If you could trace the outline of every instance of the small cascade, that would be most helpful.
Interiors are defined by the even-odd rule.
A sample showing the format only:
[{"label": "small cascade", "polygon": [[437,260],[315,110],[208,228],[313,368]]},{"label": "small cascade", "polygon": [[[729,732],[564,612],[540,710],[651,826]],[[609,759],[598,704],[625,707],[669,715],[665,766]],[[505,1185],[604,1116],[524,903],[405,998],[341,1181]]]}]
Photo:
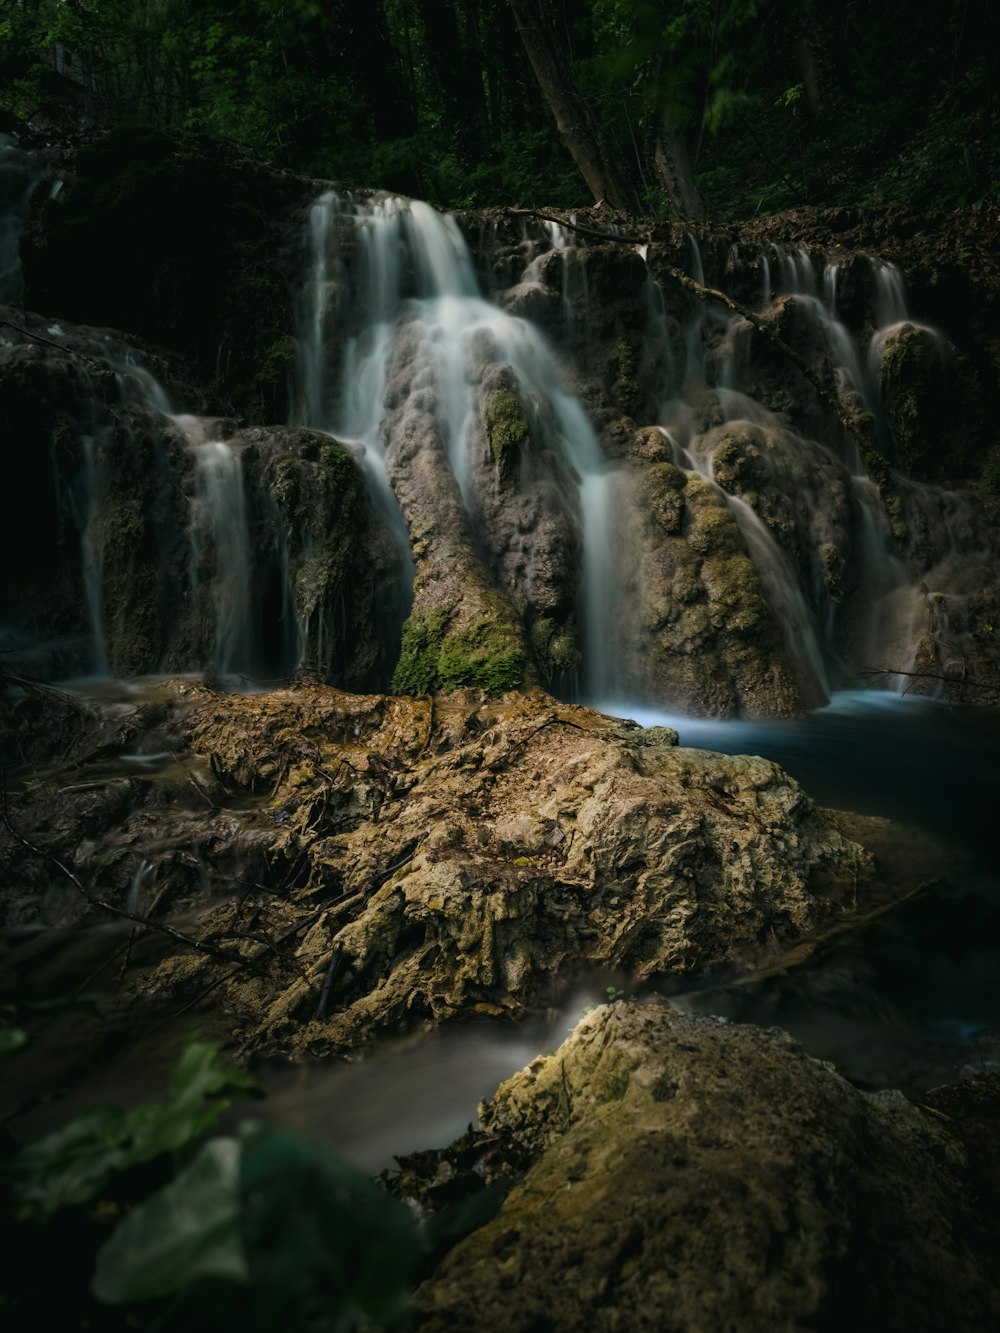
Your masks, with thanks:
[{"label": "small cascade", "polygon": [[179,431],[194,463],[195,490],[190,505],[188,533],[191,551],[191,585],[196,591],[204,580],[209,592],[213,623],[212,647],[207,663],[222,677],[252,678],[259,670],[257,619],[253,591],[253,564],[242,461],[237,445],[212,437],[213,423],[201,417],[176,412],[162,384],[146,369],[132,359],[118,370],[122,395],[165,417]]},{"label": "small cascade", "polygon": [[[386,456],[396,440],[384,400],[391,375],[404,357],[411,401],[432,414],[451,473],[457,482],[470,529],[474,533],[482,502],[482,463],[475,451],[483,366],[506,367],[534,441],[564,458],[578,478],[583,554],[580,600],[588,691],[603,690],[609,677],[609,626],[613,592],[613,487],[592,426],[580,403],[566,390],[553,351],[538,328],[482,299],[470,253],[454,220],[417,201],[389,198],[360,202],[330,192],[313,209],[313,272],[300,326],[300,395],[302,423],[326,431],[357,449],[385,513],[392,512],[397,533],[402,521],[386,473]],[[340,264],[341,229],[353,250],[351,267]],[[556,227],[547,234],[553,243],[566,239]],[[339,286],[327,275],[338,270]]]},{"label": "small cascade", "polygon": [[196,468],[196,490],[191,519],[191,536],[195,571],[205,562],[207,548],[214,553],[212,596],[215,618],[214,646],[211,664],[221,676],[254,675],[255,667],[252,620],[251,561],[242,465],[238,450],[221,440],[192,445]]},{"label": "small cascade", "polygon": [[[797,678],[808,697],[827,698],[831,691],[814,612],[809,605],[790,560],[753,508],[741,498],[730,494],[716,483],[714,467],[714,444],[711,437],[693,430],[690,415],[681,410],[675,414],[674,430],[664,429],[663,433],[670,443],[674,464],[686,471],[693,472],[712,484],[732,513],[760,581],[764,595],[782,630],[789,659],[795,665]],[[745,398],[737,409],[731,406],[734,421],[744,420],[749,405]]]},{"label": "small cascade", "polygon": [[81,564],[85,596],[93,646],[92,674],[98,677],[106,677],[108,673],[108,662],[102,612],[102,554],[96,534],[98,512],[97,497],[97,473],[94,436],[85,433],[81,438],[81,446],[83,465],[76,485],[71,494],[72,507],[81,542]]},{"label": "small cascade", "polygon": [[0,133],[0,304],[17,299],[20,288],[19,234],[29,215],[30,196],[37,177],[30,160],[9,136]]}]

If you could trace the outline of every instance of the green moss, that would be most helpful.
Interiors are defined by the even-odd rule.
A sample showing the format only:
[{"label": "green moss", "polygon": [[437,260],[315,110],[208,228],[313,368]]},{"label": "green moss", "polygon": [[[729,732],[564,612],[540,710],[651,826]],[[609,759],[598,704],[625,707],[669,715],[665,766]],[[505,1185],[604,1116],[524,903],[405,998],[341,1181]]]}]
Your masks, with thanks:
[{"label": "green moss", "polygon": [[423,695],[431,692],[438,686],[438,660],[449,617],[448,611],[440,610],[428,613],[413,613],[404,624],[399,658],[392,679],[392,690],[400,694]]},{"label": "green moss", "polygon": [[743,553],[722,557],[713,557],[706,560],[702,567],[702,577],[714,608],[721,612],[721,623],[729,630],[751,634],[757,632],[767,619],[768,612],[752,562]]},{"label": "green moss", "polygon": [[647,492],[651,514],[665,534],[672,535],[680,532],[685,508],[684,492],[687,482],[686,474],[669,462],[653,464],[646,471]]},{"label": "green moss", "polygon": [[617,345],[612,367],[613,380],[612,389],[615,400],[622,410],[630,414],[634,413],[638,396],[638,388],[636,378],[638,359],[635,350],[627,340],[622,338]]},{"label": "green moss", "polygon": [[530,631],[531,650],[543,679],[548,683],[561,676],[571,675],[580,665],[582,658],[572,631],[543,616],[532,624]]},{"label": "green moss", "polygon": [[738,554],[742,548],[738,528],[732,515],[725,504],[707,484],[703,483],[697,487],[689,486],[689,528],[686,535],[689,548],[703,556],[725,556]]},{"label": "green moss", "polygon": [[480,405],[482,423],[496,464],[502,479],[507,477],[515,466],[521,450],[527,442],[529,432],[526,418],[520,402],[515,393],[510,388],[502,387],[485,394]]},{"label": "green moss", "polygon": [[442,645],[438,661],[438,670],[441,686],[446,690],[467,686],[477,687],[493,696],[520,688],[524,681],[526,661],[518,630],[510,623],[482,617],[468,630],[447,636]]}]

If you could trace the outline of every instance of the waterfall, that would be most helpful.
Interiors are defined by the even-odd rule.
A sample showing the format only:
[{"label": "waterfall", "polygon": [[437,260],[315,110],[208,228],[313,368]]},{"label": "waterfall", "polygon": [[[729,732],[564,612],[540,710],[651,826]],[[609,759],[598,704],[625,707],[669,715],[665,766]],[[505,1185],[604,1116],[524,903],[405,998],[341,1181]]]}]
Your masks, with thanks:
[{"label": "waterfall", "polygon": [[[478,401],[474,362],[483,356],[510,371],[534,439],[562,455],[576,474],[583,549],[583,567],[579,603],[585,649],[586,689],[593,695],[607,690],[611,681],[610,615],[613,602],[613,485],[589,417],[565,385],[554,354],[540,330],[483,299],[470,253],[455,221],[421,202],[395,198],[359,201],[329,192],[314,206],[311,228],[313,249],[312,271],[300,322],[300,399],[303,421],[358,449],[374,492],[400,532],[401,518],[386,475],[387,434],[384,401],[390,367],[402,336],[413,341],[408,353],[415,377],[433,396],[433,408],[452,475],[457,483],[472,531],[478,512],[472,449]],[[338,225],[349,232],[355,251],[353,271],[338,274],[344,290],[339,292],[328,274],[340,267]],[[553,227],[547,234],[553,245],[565,238]],[[340,338],[339,365],[334,348]]]},{"label": "waterfall", "polygon": [[9,136],[0,133],[0,302],[9,302],[17,298],[20,286],[19,234],[28,217],[30,196],[36,177],[28,155],[21,151]]},{"label": "waterfall", "polygon": [[253,564],[242,461],[237,445],[213,437],[213,422],[194,415],[176,412],[161,382],[133,359],[117,368],[123,399],[132,398],[170,422],[179,432],[194,462],[195,490],[190,505],[188,532],[192,557],[191,586],[197,590],[206,569],[213,624],[213,643],[208,662],[221,677],[253,677],[259,666],[257,619],[253,593]]},{"label": "waterfall", "polygon": [[196,571],[204,558],[204,549],[209,546],[215,554],[212,589],[215,623],[212,665],[221,676],[253,675],[255,667],[252,612],[251,561],[242,466],[238,450],[223,441],[208,441],[192,445],[196,468],[196,494],[192,508],[191,537]]},{"label": "waterfall", "polygon": [[92,673],[102,678],[108,674],[108,663],[102,613],[102,555],[95,533],[97,513],[97,475],[94,437],[90,434],[84,434],[81,439],[83,466],[72,497],[72,505],[81,541],[81,562],[86,602],[93,646]]}]

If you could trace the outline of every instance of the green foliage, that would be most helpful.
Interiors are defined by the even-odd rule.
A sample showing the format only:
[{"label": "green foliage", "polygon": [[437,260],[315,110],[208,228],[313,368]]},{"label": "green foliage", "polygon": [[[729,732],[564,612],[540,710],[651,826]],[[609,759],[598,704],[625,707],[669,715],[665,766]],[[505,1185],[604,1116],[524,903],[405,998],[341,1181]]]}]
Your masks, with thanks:
[{"label": "green foliage", "polygon": [[134,1208],[120,1223],[97,1255],[92,1288],[99,1301],[112,1304],[149,1300],[172,1295],[197,1279],[209,1277],[246,1281],[248,1269],[240,1234],[239,1185],[241,1144],[234,1138],[219,1138],[206,1143],[190,1163],[167,1185]]},{"label": "green foliage", "polygon": [[240,1136],[211,1140],[175,1179],[133,1209],[98,1252],[92,1290],[99,1300],[114,1305],[171,1298],[167,1327],[183,1328],[209,1298],[216,1309],[239,1308],[243,1325],[264,1332],[283,1320],[296,1329],[335,1330],[354,1328],[359,1320],[390,1324],[404,1312],[427,1242],[410,1210],[349,1164],[281,1130],[248,1128]]},{"label": "green foliage", "polygon": [[247,1074],[219,1059],[217,1044],[193,1042],[188,1045],[171,1075],[169,1096],[165,1103],[132,1109],[101,1108],[85,1113],[60,1131],[23,1149],[7,1168],[18,1218],[42,1221],[66,1207],[88,1203],[100,1194],[112,1176],[165,1154],[179,1152],[212,1128],[229,1103],[224,1094],[235,1092],[245,1096],[256,1093],[256,1086]]},{"label": "green foliage", "polygon": [[[247,1076],[219,1062],[215,1047],[196,1042],[186,1049],[172,1076],[167,1102],[131,1113],[114,1108],[100,1114],[101,1134],[94,1113],[85,1114],[33,1149],[19,1153],[15,1182],[18,1225],[8,1235],[8,1252],[25,1259],[38,1250],[55,1251],[61,1272],[51,1307],[72,1308],[82,1327],[125,1327],[168,1333],[209,1333],[236,1326],[248,1333],[269,1333],[281,1327],[315,1333],[393,1326],[405,1313],[418,1275],[467,1233],[488,1221],[499,1208],[507,1188],[502,1184],[457,1200],[421,1226],[410,1209],[349,1163],[282,1130],[246,1124],[237,1135],[208,1140],[152,1193],[148,1176],[138,1193],[133,1168],[145,1151],[186,1149],[223,1104],[205,1107],[206,1100],[228,1090],[244,1092],[254,1087]],[[48,1295],[37,1288],[34,1264],[15,1263],[3,1300],[7,1314],[46,1323]],[[31,1194],[32,1207],[25,1212],[23,1186],[51,1167],[61,1183]],[[122,1323],[110,1323],[101,1306],[120,1306]],[[73,1181],[68,1181],[66,1146],[72,1145]]]},{"label": "green foliage", "polygon": [[27,1042],[27,1034],[22,1028],[6,1024],[0,1028],[0,1057],[9,1055],[22,1048]]}]

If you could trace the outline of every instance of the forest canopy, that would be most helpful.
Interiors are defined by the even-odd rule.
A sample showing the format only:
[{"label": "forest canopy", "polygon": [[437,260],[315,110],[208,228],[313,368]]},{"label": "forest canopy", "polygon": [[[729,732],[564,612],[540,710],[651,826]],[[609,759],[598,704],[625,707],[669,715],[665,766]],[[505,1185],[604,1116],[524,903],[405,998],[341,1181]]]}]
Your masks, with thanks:
[{"label": "forest canopy", "polygon": [[997,54],[986,0],[952,0],[920,10],[900,0],[457,0],[75,0],[0,0],[0,129],[24,122],[73,130],[143,125],[227,138],[297,172],[367,187],[400,190],[452,207],[497,204],[576,206],[603,200],[609,207],[667,217],[747,217],[804,205],[904,204],[947,208],[981,205],[997,198]]}]

